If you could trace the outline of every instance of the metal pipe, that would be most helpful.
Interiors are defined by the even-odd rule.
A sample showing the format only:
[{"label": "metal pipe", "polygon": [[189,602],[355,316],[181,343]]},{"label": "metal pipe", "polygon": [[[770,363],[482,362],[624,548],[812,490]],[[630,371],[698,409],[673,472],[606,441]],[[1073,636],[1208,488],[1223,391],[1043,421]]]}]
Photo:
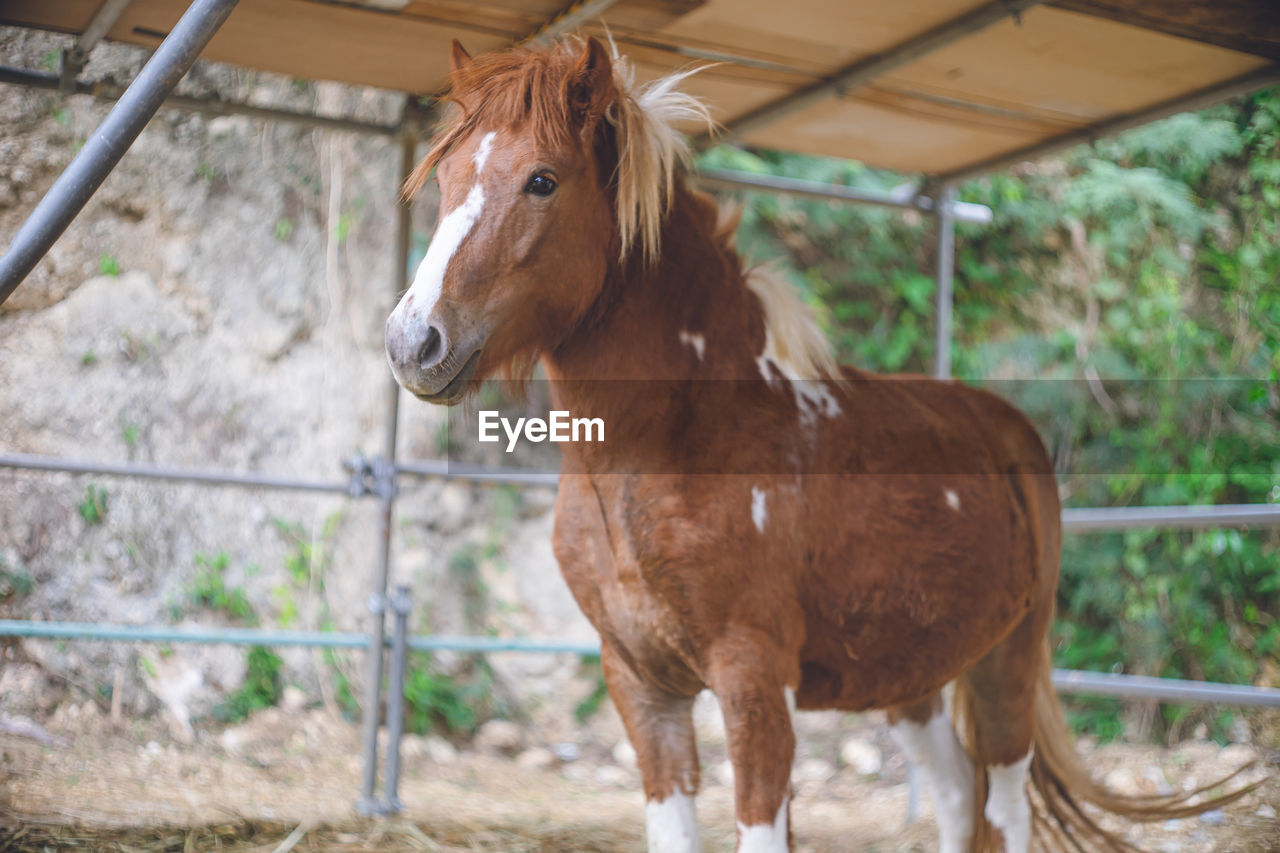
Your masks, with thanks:
[{"label": "metal pipe", "polygon": [[556,36],[577,28],[592,18],[600,16],[619,0],[575,0],[559,13],[520,43],[538,47],[545,47],[550,45]]},{"label": "metal pipe", "polygon": [[6,468],[158,480],[218,486],[227,486],[349,494],[349,483],[316,481],[253,473],[237,473],[122,463],[103,463],[19,453],[0,454],[0,468]]},{"label": "metal pipe", "polygon": [[1052,674],[1053,683],[1058,692],[1076,694],[1109,695],[1127,698],[1147,698],[1173,702],[1185,702],[1280,708],[1280,689],[1132,675],[1055,669]]},{"label": "metal pipe", "polygon": [[194,0],[116,105],[22,225],[0,262],[0,302],[4,301],[30,272],[84,206],[237,4],[238,0]]},{"label": "metal pipe", "polygon": [[[242,628],[202,628],[188,629],[165,626],[130,626],[87,623],[0,620],[0,635],[44,639],[93,640],[135,642],[332,647],[359,648],[367,643],[367,635],[357,633],[292,631]],[[1131,675],[1054,669],[1053,684],[1063,693],[1086,693],[1179,702],[1200,702],[1243,706],[1280,707],[1280,689]],[[406,638],[406,648],[410,650],[480,653],[513,653],[599,655],[599,645],[513,638],[428,635]]]},{"label": "metal pipe", "polygon": [[[370,627],[364,694],[363,723],[363,760],[362,793],[356,807],[361,814],[381,813],[384,805],[374,798],[377,769],[377,738],[383,667],[382,651],[385,643],[385,616],[386,591],[390,570],[391,537],[393,524],[399,406],[399,387],[393,376],[386,377],[386,418],[384,437],[384,458],[375,461],[376,479],[380,484],[378,550],[370,602],[373,617]],[[406,289],[408,282],[408,266],[411,231],[411,207],[399,199],[399,189],[414,167],[416,140],[407,133],[400,138],[398,178],[396,186],[396,238],[394,244],[395,257],[393,262],[392,293],[397,296]],[[405,125],[409,116],[406,105]],[[379,608],[373,613],[375,601]]]},{"label": "metal pipe", "polygon": [[[53,639],[161,643],[252,645],[279,647],[361,648],[368,645],[368,634],[360,632],[315,632],[236,627],[186,628],[171,626],[139,626],[73,622],[55,622],[20,620],[0,620],[0,635],[41,639]],[[406,649],[418,651],[449,651],[467,653],[514,653],[599,655],[599,645],[534,639],[481,636],[425,635],[417,637],[406,636]]]},{"label": "metal pipe", "polygon": [[367,599],[367,607],[371,621],[370,629],[365,637],[366,670],[362,706],[362,761],[361,792],[356,804],[357,813],[366,816],[381,813],[381,804],[375,795],[378,756],[377,745],[382,689],[382,654],[385,643],[385,598],[372,592]]},{"label": "metal pipe", "polygon": [[1189,95],[1180,96],[1147,108],[1128,113],[1030,145],[1012,152],[999,155],[935,177],[937,183],[959,183],[1015,164],[1045,156],[1079,144],[1088,143],[1177,113],[1201,109],[1232,97],[1240,96],[1259,89],[1280,84],[1280,66],[1273,65],[1201,90]]},{"label": "metal pipe", "polygon": [[405,474],[418,477],[456,479],[476,482],[509,484],[527,486],[547,485],[554,486],[558,485],[559,476],[558,472],[514,468],[494,467],[452,462],[444,460],[414,460],[395,464],[397,474]]},{"label": "metal pipe", "polygon": [[390,604],[394,618],[388,681],[387,706],[387,726],[388,734],[386,768],[384,780],[383,813],[394,814],[403,810],[403,804],[398,796],[398,786],[400,771],[400,752],[404,723],[405,678],[407,641],[407,625],[412,603],[409,586],[399,584],[391,597]]},{"label": "metal pipe", "polygon": [[14,620],[0,620],[0,635],[44,639],[94,640],[131,642],[211,644],[352,648],[363,646],[368,638],[360,633],[291,631],[253,628],[220,627],[216,628],[183,628],[168,626],[138,626],[91,623]]},{"label": "metal pipe", "polygon": [[1237,504],[1232,505],[1130,507],[1076,508],[1063,509],[1062,516],[1064,530],[1077,533],[1081,532],[1121,530],[1139,527],[1157,527],[1167,529],[1208,529],[1224,527],[1267,527],[1280,526],[1280,504]]},{"label": "metal pipe", "polygon": [[934,375],[937,379],[950,379],[952,374],[952,333],[955,233],[955,218],[953,212],[953,205],[955,193],[954,185],[943,185],[938,222],[938,239],[936,265],[935,368]]},{"label": "metal pipe", "polygon": [[[382,124],[338,117],[331,117],[276,108],[260,107],[234,101],[182,95],[171,95],[164,100],[162,107],[216,116],[229,115],[241,115],[257,119],[290,123],[312,128],[363,133],[391,137],[400,133],[396,124]],[[0,65],[0,82],[40,89],[58,90],[59,78],[55,75]],[[118,100],[126,90],[122,87],[110,83],[77,81],[72,93],[91,96],[106,101]]]},{"label": "metal pipe", "polygon": [[788,94],[729,121],[720,133],[701,135],[696,142],[700,148],[751,132],[801,110],[859,87],[956,41],[1036,5],[1044,0],[996,0],[911,38],[881,53],[853,63],[830,77]]},{"label": "metal pipe", "polygon": [[[700,169],[692,175],[693,179],[704,186],[727,189],[743,189],[903,209],[932,214],[941,213],[942,205],[936,204],[933,199],[913,192],[908,194],[870,190],[785,177],[719,169]],[[947,206],[955,220],[978,224],[989,224],[993,217],[992,210],[985,205],[952,201]]]}]

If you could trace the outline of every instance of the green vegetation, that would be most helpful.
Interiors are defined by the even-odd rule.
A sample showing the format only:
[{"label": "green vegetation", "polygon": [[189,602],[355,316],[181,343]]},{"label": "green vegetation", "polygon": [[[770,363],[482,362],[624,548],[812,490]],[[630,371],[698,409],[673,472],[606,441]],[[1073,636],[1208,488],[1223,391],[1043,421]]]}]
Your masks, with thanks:
[{"label": "green vegetation", "polygon": [[[1275,502],[1280,500],[1280,123],[1280,90],[1270,90],[1198,113],[1181,115],[1045,161],[961,186],[959,198],[992,206],[993,224],[957,227],[955,373],[1012,398],[1036,420],[1058,466],[1068,506]],[[1248,683],[1280,683],[1280,530],[1133,531],[1067,538],[1055,638],[1058,665]],[[739,232],[739,243],[754,258],[784,257],[801,289],[822,306],[842,359],[873,370],[929,372],[932,359],[935,224],[917,215],[772,196],[749,196]],[[718,148],[703,155],[702,163],[886,190],[905,179],[848,162]],[[1143,727],[1164,737],[1203,721],[1219,736],[1231,719],[1199,708],[1167,706]],[[1119,733],[1118,702],[1075,703],[1076,718],[1105,736]],[[1035,382],[994,382],[1003,377],[1035,377]]]},{"label": "green vegetation", "polygon": [[101,525],[105,521],[108,505],[108,495],[105,489],[95,484],[90,484],[86,489],[85,495],[77,506],[79,514],[88,525],[93,526]]},{"label": "green vegetation", "polygon": [[289,240],[295,229],[294,221],[286,217],[282,217],[276,221],[273,231],[274,239],[280,242],[285,242]]},{"label": "green vegetation", "polygon": [[188,601],[195,606],[222,612],[231,618],[249,624],[256,624],[257,617],[244,589],[228,586],[225,575],[230,565],[230,557],[224,552],[220,552],[212,557],[197,553],[194,558],[198,570],[186,590]]},{"label": "green vegetation", "polygon": [[424,733],[435,731],[456,735],[472,734],[481,719],[493,715],[493,671],[483,659],[477,659],[463,676],[451,676],[438,672],[430,653],[412,653],[407,662],[405,686],[405,730],[414,733]]},{"label": "green vegetation", "polygon": [[119,276],[122,270],[117,258],[110,254],[103,253],[99,260],[99,274],[114,277]]},{"label": "green vegetation", "polygon": [[273,706],[280,700],[283,688],[281,673],[283,662],[280,657],[265,647],[253,645],[247,653],[246,664],[246,674],[242,685],[214,710],[215,717],[226,722],[239,722],[254,712]]},{"label": "green vegetation", "polygon": [[594,683],[592,691],[589,695],[575,706],[574,713],[575,719],[581,724],[593,717],[604,703],[608,694],[599,655],[595,655],[582,658],[581,669],[593,679]]},{"label": "green vegetation", "polygon": [[11,567],[3,555],[0,555],[0,603],[10,598],[21,598],[30,594],[34,589],[34,581],[28,572],[20,567]]}]

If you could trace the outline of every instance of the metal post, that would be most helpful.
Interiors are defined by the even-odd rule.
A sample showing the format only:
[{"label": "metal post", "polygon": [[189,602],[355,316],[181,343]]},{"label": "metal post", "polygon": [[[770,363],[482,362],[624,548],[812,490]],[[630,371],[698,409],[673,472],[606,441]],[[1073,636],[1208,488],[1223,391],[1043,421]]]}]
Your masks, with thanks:
[{"label": "metal post", "polygon": [[951,367],[954,252],[955,218],[954,203],[955,195],[954,184],[942,186],[939,195],[938,223],[939,233],[936,264],[937,304],[936,314],[935,377],[939,379],[951,379]]},{"label": "metal post", "polygon": [[0,302],[4,301],[30,272],[72,221],[110,172],[236,5],[239,0],[195,0],[109,114],[31,214],[15,236],[6,254],[0,258]]},{"label": "metal post", "polygon": [[377,770],[377,739],[381,693],[382,659],[382,647],[385,641],[385,598],[376,592],[370,594],[367,604],[371,620],[371,625],[366,646],[366,677],[363,700],[363,757],[361,793],[356,805],[359,814],[368,816],[380,813],[380,804],[374,794]]},{"label": "metal post", "polygon": [[[369,600],[384,603],[389,574],[396,473],[395,463],[398,427],[399,387],[393,376],[387,376],[387,419],[384,437],[384,457],[373,462],[379,473],[377,479],[381,482],[379,518],[379,547],[373,590]],[[364,762],[361,796],[356,808],[363,814],[371,814],[382,806],[374,798],[378,756],[377,737],[382,674],[382,650],[385,640],[385,619],[380,611],[375,615],[371,626],[363,710]],[[408,265],[411,234],[411,210],[408,204],[402,203],[397,206],[397,223],[393,279],[395,295],[404,292],[408,283]],[[416,142],[410,131],[410,123],[405,120],[405,131],[400,138],[399,179],[396,192],[415,166]]]},{"label": "metal post", "polygon": [[412,602],[409,586],[399,585],[389,601],[394,617],[394,624],[389,671],[387,701],[387,725],[388,733],[386,767],[384,782],[383,813],[394,814],[403,810],[403,805],[398,796],[398,784],[400,772],[400,750],[404,718],[405,680],[408,620]]}]

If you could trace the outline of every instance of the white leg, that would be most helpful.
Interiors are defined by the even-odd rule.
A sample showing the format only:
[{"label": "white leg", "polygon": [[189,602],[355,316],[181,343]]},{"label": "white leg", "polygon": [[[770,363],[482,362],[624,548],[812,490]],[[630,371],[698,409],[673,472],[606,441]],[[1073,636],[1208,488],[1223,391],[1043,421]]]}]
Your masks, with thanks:
[{"label": "white leg", "polygon": [[788,799],[784,798],[772,825],[765,824],[748,827],[738,823],[738,853],[789,853],[787,824],[788,806]]},{"label": "white leg", "polygon": [[1032,750],[1025,757],[1008,766],[991,766],[987,768],[988,784],[988,795],[984,813],[991,825],[1000,831],[1003,837],[1005,853],[1025,853],[1029,849],[1032,831],[1032,816],[1026,786]]},{"label": "white leg", "polygon": [[648,853],[700,853],[701,849],[694,799],[678,790],[663,801],[650,800],[646,806],[646,832]]},{"label": "white leg", "polygon": [[924,726],[903,719],[891,727],[891,733],[908,758],[923,774],[933,803],[939,832],[939,853],[965,853],[973,836],[974,780],[972,763],[956,735],[946,713],[937,713]]}]

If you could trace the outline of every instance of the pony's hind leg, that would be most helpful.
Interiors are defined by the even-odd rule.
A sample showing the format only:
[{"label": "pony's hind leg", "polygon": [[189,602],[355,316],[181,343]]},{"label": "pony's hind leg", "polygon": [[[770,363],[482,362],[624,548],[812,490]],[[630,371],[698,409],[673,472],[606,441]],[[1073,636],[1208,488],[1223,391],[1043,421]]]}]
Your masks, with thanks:
[{"label": "pony's hind leg", "polygon": [[986,821],[1002,836],[1004,853],[1026,853],[1030,846],[1033,820],[1028,790],[1028,781],[1035,734],[1035,701],[1040,662],[1048,621],[1040,611],[1034,609],[1013,632],[961,678],[957,686],[957,696],[968,719],[974,753],[985,772],[987,792],[983,813]]},{"label": "pony's hind leg", "polygon": [[699,786],[699,765],[692,719],[693,697],[677,696],[642,682],[625,662],[605,643],[601,660],[608,692],[619,712],[636,753],[646,795],[646,832],[648,853],[698,853],[701,849],[694,799]]},{"label": "pony's hind leg", "polygon": [[923,775],[933,803],[938,830],[940,853],[963,853],[970,848],[975,829],[974,824],[975,779],[972,761],[958,738],[939,693],[925,699],[908,705],[894,707],[886,710],[892,736],[909,760]]}]

